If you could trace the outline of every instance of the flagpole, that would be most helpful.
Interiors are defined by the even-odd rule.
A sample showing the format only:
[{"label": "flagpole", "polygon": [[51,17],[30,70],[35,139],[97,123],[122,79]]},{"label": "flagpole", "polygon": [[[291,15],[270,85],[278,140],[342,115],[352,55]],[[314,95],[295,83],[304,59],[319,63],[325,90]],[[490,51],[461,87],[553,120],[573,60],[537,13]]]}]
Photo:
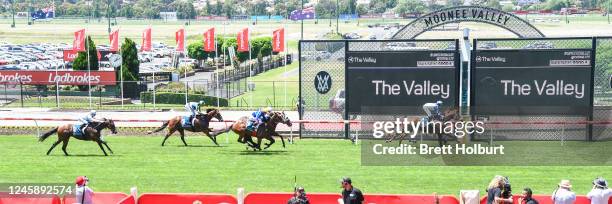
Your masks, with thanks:
[{"label": "flagpole", "polygon": [[[226,70],[225,61],[226,61],[228,57],[225,49],[222,48],[224,59],[223,58],[223,63],[224,71]],[[224,38],[226,33],[225,26],[226,22],[224,20],[223,22],[223,34]],[[225,93],[227,93],[227,96],[228,106],[230,106],[229,101],[229,94],[230,96],[229,88],[225,88],[229,90]],[[227,76],[224,75],[224,76],[227,80]],[[230,57],[230,63],[232,59]],[[224,44],[225,42],[225,38],[224,39]],[[234,68],[232,65],[232,69]],[[226,48],[229,49],[229,48],[230,47]]]},{"label": "flagpole", "polygon": [[[247,81],[247,90],[252,82],[253,83],[251,80],[252,80],[252,75],[253,71],[252,66],[252,59],[251,40],[251,31],[249,30],[247,30],[248,42],[247,40],[249,51],[249,78]],[[251,92],[250,97],[250,101],[249,102],[252,107],[253,105],[253,94]],[[249,90],[250,93],[252,90]],[[248,27],[247,29],[249,29]]]},{"label": "flagpole", "polygon": [[[300,40],[303,40],[303,36],[304,24],[304,20],[303,16],[299,17],[301,18],[301,36]],[[300,13],[301,15],[304,9],[304,0],[301,0],[301,9]]]},{"label": "flagpole", "polygon": [[[120,66],[120,80],[121,104],[122,110],[124,107],[124,90],[123,83],[124,85],[123,71],[122,73],[123,67],[123,62]],[[120,45],[118,48],[119,55],[122,56],[122,51]],[[117,38],[115,40],[119,41],[119,32],[118,34],[119,29],[119,27],[116,31],[117,33]],[[118,42],[117,42],[118,44],[120,43]]]},{"label": "flagpole", "polygon": [[[287,58],[288,48],[288,44],[286,39],[283,39],[286,41],[282,43],[286,44],[285,45],[284,56],[281,57],[283,57],[284,65],[284,71],[286,75],[284,76],[287,76]],[[285,22],[283,26],[284,30],[283,33],[285,38],[287,37],[286,35],[287,29],[287,25],[289,21],[289,16],[290,16],[286,5],[287,3],[285,2],[286,13],[287,17],[285,18]],[[289,77],[285,77],[284,86],[284,104],[287,105],[287,78]]]},{"label": "flagpole", "polygon": [[[89,109],[92,109],[92,105],[91,84],[91,66],[89,49],[88,36],[86,34],[85,42],[85,47],[87,55],[88,77],[88,86],[89,104]],[[84,33],[87,34],[87,30]]]},{"label": "flagpole", "polygon": [[[215,58],[217,61],[216,63],[214,59],[213,61],[216,65],[216,89],[217,103],[217,107],[220,107],[220,95],[219,78],[219,70],[218,57],[218,53],[216,37],[214,34],[213,37],[215,44]],[[213,30],[214,32],[214,28],[213,26]]]}]

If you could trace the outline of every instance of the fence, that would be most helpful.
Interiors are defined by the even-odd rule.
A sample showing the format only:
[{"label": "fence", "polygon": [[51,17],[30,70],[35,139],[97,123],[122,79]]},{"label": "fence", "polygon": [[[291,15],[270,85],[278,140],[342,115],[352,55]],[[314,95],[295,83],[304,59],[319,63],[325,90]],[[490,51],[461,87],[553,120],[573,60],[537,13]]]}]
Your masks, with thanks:
[{"label": "fence", "polygon": [[[471,108],[462,107],[462,114],[474,120],[484,120],[488,127],[483,134],[473,135],[471,139],[479,140],[612,140],[612,89],[611,85],[612,67],[612,37],[583,37],[577,38],[498,39],[475,39],[471,53],[472,58],[466,73],[470,76],[471,82],[462,86],[457,81],[454,85],[462,87],[457,97],[463,95],[470,96]],[[550,103],[540,107],[529,105],[518,107],[519,112],[501,114],[478,112],[476,108],[483,108],[482,104],[474,105],[474,94],[483,90],[474,90],[476,63],[476,54],[481,50],[499,52],[540,52],[550,55],[559,54],[563,57],[574,57],[576,51],[587,51],[581,63],[587,63],[582,66],[587,71],[576,74],[558,74],[556,70],[550,69],[545,73],[556,79],[576,79],[584,75],[586,79],[582,82],[586,87],[585,99],[567,102],[570,105],[563,105],[565,99],[554,97],[530,100],[540,103],[544,100]],[[335,120],[339,121],[351,119],[368,120],[363,114],[347,112],[349,101],[354,96],[349,93],[369,91],[358,87],[345,85],[348,75],[348,63],[346,59],[351,51],[371,51],[381,47],[387,41],[300,41],[300,96],[302,108],[300,110],[301,119],[310,120]],[[360,124],[334,124],[301,125],[301,135],[305,137],[348,138],[352,128],[359,132]],[[455,49],[456,43],[447,44],[432,42],[425,40],[416,41],[398,40],[405,45],[398,50],[444,50]],[[542,59],[520,58],[518,63],[531,63]],[[418,117],[425,114],[401,112],[404,117]],[[517,75],[523,71],[516,71],[503,76],[507,77]],[[540,108],[546,110],[536,114],[531,112]],[[511,109],[504,105],[497,109]],[[562,64],[561,69],[571,68]],[[408,100],[401,100],[406,104],[412,102]],[[359,100],[364,100],[362,95],[358,95]],[[434,80],[426,77],[421,80]],[[489,99],[495,97],[485,94]],[[414,104],[402,105],[413,107]],[[552,64],[545,65],[554,68]],[[545,112],[552,110],[559,112]]]},{"label": "fence", "polygon": [[83,110],[87,109],[110,110],[152,110],[181,109],[187,101],[205,101],[208,106],[215,106],[227,109],[246,109],[250,110],[266,106],[270,106],[282,110],[294,110],[297,99],[297,81],[280,80],[276,81],[266,81],[242,79],[234,81],[230,80],[218,82],[206,80],[194,80],[190,81],[182,80],[175,82],[153,80],[153,77],[147,77],[147,81],[123,81],[124,88],[122,97],[120,82],[112,82],[118,85],[92,86],[91,93],[86,86],[54,85],[24,85],[18,84],[14,85],[6,84],[0,85],[0,108],[46,108]]}]

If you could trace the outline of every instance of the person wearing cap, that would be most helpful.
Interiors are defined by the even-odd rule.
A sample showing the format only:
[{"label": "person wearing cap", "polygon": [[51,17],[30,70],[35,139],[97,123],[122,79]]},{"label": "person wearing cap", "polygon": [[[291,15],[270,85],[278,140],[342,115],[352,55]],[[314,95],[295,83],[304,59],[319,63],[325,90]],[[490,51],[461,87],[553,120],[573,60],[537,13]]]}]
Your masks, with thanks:
[{"label": "person wearing cap", "polygon": [[519,198],[518,200],[519,204],[538,204],[538,201],[534,199],[533,199],[532,195],[533,195],[532,191],[533,190],[527,187],[525,189],[524,187],[522,194]]},{"label": "person wearing cap", "polygon": [[608,188],[608,182],[604,179],[600,177],[596,178],[593,182],[593,187],[591,191],[587,194],[587,197],[591,200],[591,204],[608,204],[609,199],[612,195],[612,190]]},{"label": "person wearing cap", "polygon": [[190,102],[186,104],[185,105],[185,110],[186,110],[189,117],[188,123],[193,124],[193,119],[194,121],[196,116],[200,111],[200,106],[204,105],[204,101],[201,101],[197,102]]},{"label": "person wearing cap", "polygon": [[358,189],[353,186],[352,183],[351,179],[348,177],[343,177],[341,181],[341,187],[343,188],[342,195],[342,203],[345,204],[362,204],[364,200],[364,198],[362,192]]},{"label": "person wearing cap", "polygon": [[93,204],[93,199],[94,193],[92,189],[87,186],[89,179],[85,176],[80,176],[76,178],[76,189],[75,187],[76,203],[73,204]]},{"label": "person wearing cap", "polygon": [[288,204],[310,204],[303,187],[297,187],[295,190],[293,197],[286,203]]},{"label": "person wearing cap", "polygon": [[95,118],[97,114],[96,110],[91,110],[90,112],[78,119],[77,126],[78,124],[81,129],[81,132],[84,136],[85,134],[85,129],[93,122],[104,122]]},{"label": "person wearing cap", "polygon": [[437,120],[441,121],[443,118],[441,111],[441,107],[443,103],[442,101],[438,101],[434,103],[425,103],[422,107],[423,109],[426,113],[429,121],[436,120]]},{"label": "person wearing cap", "polygon": [[552,199],[554,204],[572,204],[574,203],[576,199],[576,194],[570,190],[572,186],[569,180],[560,180],[562,181],[558,184],[558,188],[553,192]]}]

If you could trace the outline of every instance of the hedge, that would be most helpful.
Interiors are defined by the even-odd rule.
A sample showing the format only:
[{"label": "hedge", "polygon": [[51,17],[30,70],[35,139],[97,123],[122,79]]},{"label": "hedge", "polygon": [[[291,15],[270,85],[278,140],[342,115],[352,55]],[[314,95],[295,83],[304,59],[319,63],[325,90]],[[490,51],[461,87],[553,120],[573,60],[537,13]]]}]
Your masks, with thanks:
[{"label": "hedge", "polygon": [[[272,50],[272,37],[258,37],[251,39],[251,50],[253,53],[252,58],[256,59],[259,54],[263,57],[270,55]],[[198,41],[188,45],[188,57],[199,60],[203,60],[207,58],[215,56],[215,52],[205,52],[203,49],[203,41]],[[236,38],[227,38],[217,37],[217,50],[221,53],[227,50],[228,47],[234,47],[235,50],[237,45]],[[239,60],[239,61],[243,62],[249,59],[249,52],[236,52],[236,56]],[[341,45],[344,46],[344,44]]]},{"label": "hedge", "polygon": [[[185,104],[185,93],[160,92],[156,92],[155,97],[156,103],[163,104]],[[201,94],[188,94],[188,101],[195,102],[200,101],[204,101],[207,106],[217,106],[217,97],[203,95]],[[140,98],[143,103],[152,103],[152,92],[140,92]],[[224,98],[219,98],[220,106],[228,107],[228,100]]]}]

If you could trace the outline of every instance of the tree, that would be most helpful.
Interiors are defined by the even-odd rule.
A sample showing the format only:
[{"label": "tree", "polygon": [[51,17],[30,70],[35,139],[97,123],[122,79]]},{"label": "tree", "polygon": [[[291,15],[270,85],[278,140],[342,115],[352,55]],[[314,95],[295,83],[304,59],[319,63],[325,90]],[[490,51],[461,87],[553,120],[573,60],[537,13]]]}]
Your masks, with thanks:
[{"label": "tree", "polygon": [[177,17],[180,19],[194,19],[196,15],[196,11],[191,1],[178,0],[178,1],[173,2],[172,5],[177,13]]},{"label": "tree", "polygon": [[89,62],[88,64],[87,56],[87,52],[82,52],[84,51],[78,52],[78,57],[74,60],[73,65],[73,70],[99,70],[98,58],[96,46],[90,36],[87,36],[86,41],[85,49],[89,52]]},{"label": "tree", "polygon": [[514,9],[514,5],[512,4],[507,4],[503,6],[502,9],[503,11],[508,12],[512,12]]},{"label": "tree", "polygon": [[546,4],[545,9],[550,10],[561,10],[561,8],[568,8],[574,3],[569,0],[550,0],[546,2]]},{"label": "tree", "polygon": [[367,14],[368,10],[368,6],[364,4],[361,4],[357,6],[357,11],[358,15],[362,15]]},{"label": "tree", "polygon": [[[136,81],[138,80],[140,60],[139,62],[138,57],[138,51],[136,47],[136,43],[129,38],[125,38],[125,42],[121,45],[122,67],[123,72],[121,73],[124,81]],[[121,79],[118,75],[117,79]]]},{"label": "tree", "polygon": [[486,6],[488,7],[498,9],[502,9],[502,7],[499,1],[500,0],[488,0]]},{"label": "tree", "polygon": [[334,17],[335,17],[336,7],[336,3],[334,0],[333,2],[330,0],[319,0],[315,7],[317,18],[323,18],[330,19]]},{"label": "tree", "polygon": [[371,12],[376,13],[383,13],[385,12],[387,8],[387,3],[384,1],[386,0],[371,0],[369,5],[370,9]]},{"label": "tree", "polygon": [[418,0],[399,0],[395,8],[394,9],[395,13],[399,14],[414,13],[420,13],[424,12],[426,8],[422,1]]},{"label": "tree", "polygon": [[[223,5],[223,13],[229,18],[231,18],[233,15],[235,7],[234,6],[234,1],[232,0],[225,0],[224,4]],[[220,4],[219,0],[218,2],[217,0],[217,4]]]}]

